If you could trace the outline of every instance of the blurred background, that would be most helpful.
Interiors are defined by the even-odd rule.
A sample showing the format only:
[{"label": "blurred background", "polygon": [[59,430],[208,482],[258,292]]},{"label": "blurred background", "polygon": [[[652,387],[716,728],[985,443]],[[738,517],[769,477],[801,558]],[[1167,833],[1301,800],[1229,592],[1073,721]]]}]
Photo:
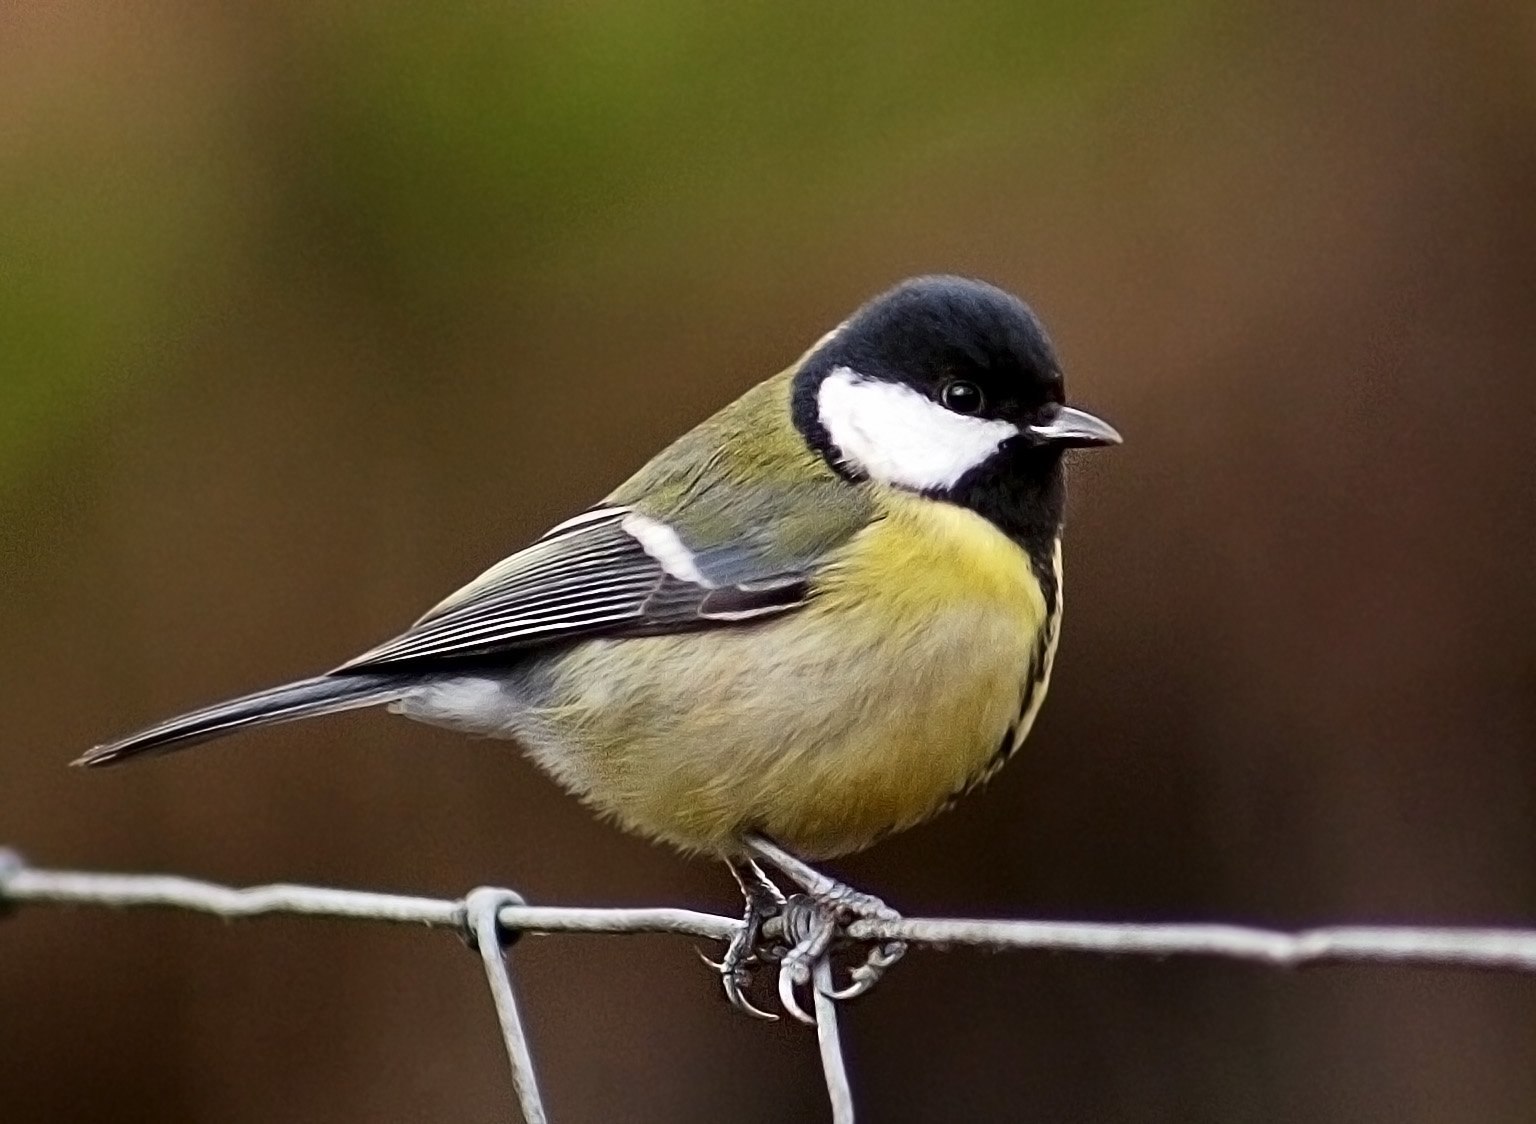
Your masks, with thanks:
[{"label": "blurred background", "polygon": [[[1528,445],[1536,406],[1536,12],[1526,0],[1143,4],[1122,0],[885,5],[193,3],[0,3],[0,837],[40,865],[182,873],[238,883],[290,880],[454,896],[481,882],[513,885],[537,903],[738,906],[724,869],[683,861],[596,823],[507,748],[367,713],[285,728],[120,772],[82,776],[63,764],[102,738],[210,699],[327,667],[392,633],[461,580],[603,494],[665,441],[790,360],[865,297],[912,272],[973,273],[1025,294],[1053,327],[1075,398],[1118,424],[1127,445],[1077,466],[1068,545],[1068,620],[1053,693],[1028,748],[981,796],[833,870],[910,913],[1141,920],[1536,924],[1536,497]],[[1339,968],[1290,975],[1236,965],[919,951],[845,1015],[851,1066],[868,1120],[1524,1122],[1536,1103],[1536,981],[1505,975]],[[32,911],[0,923],[0,1114],[8,1123],[504,1119],[510,1088],[478,966],[449,936],[355,925]],[[683,940],[528,939],[514,953],[555,1120],[816,1121],[826,1112],[811,1033],[739,1018]]]}]

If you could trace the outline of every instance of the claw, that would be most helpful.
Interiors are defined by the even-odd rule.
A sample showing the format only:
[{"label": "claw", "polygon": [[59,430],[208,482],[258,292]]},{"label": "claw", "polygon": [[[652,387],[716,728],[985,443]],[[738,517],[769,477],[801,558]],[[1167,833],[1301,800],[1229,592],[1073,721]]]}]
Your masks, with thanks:
[{"label": "claw", "polygon": [[751,1017],[767,1021],[779,1021],[776,1014],[763,1010],[752,1003],[742,989],[744,984],[748,982],[745,972],[722,973],[722,985],[729,1002],[738,1010]]},{"label": "claw", "polygon": [[748,921],[732,940],[720,962],[716,963],[699,954],[720,975],[722,987],[728,1000],[733,1007],[750,1017],[777,1022],[777,1016],[759,1008],[750,1002],[743,989],[751,982],[748,965],[757,962],[755,946],[759,926],[753,925]]},{"label": "claw", "polygon": [[865,968],[862,966],[851,973],[851,982],[845,988],[823,991],[822,993],[832,1000],[840,1002],[856,998],[867,992],[878,980],[878,976],[872,976],[865,974]]},{"label": "claw", "polygon": [[808,1025],[815,1025],[815,1019],[800,1007],[795,992],[796,983],[795,973],[787,961],[781,968],[778,979],[778,995],[782,1006],[790,1015],[799,1021]]},{"label": "claw", "polygon": [[842,1001],[858,997],[872,988],[892,965],[901,959],[907,948],[906,942],[890,942],[872,950],[864,962],[850,972],[850,984],[844,988],[823,992],[832,999]]},{"label": "claw", "polygon": [[811,983],[814,965],[826,957],[839,931],[838,907],[809,895],[799,894],[787,900],[781,915],[786,940],[795,942],[781,959],[778,983],[779,998],[786,1011],[802,1022],[814,1025],[815,1019],[806,1013],[796,998],[796,989]]},{"label": "claw", "polygon": [[745,965],[755,959],[754,953],[740,953],[734,941],[720,962],[713,961],[699,951],[700,958],[720,975],[723,989],[729,1002],[739,1011],[751,1017],[768,1021],[778,1021],[778,1016],[755,1006],[748,998],[744,990],[751,978]]},{"label": "claw", "polygon": [[730,865],[743,892],[745,903],[742,927],[734,933],[720,962],[712,961],[700,951],[699,956],[718,973],[727,999],[733,1007],[750,1017],[777,1022],[778,1016],[754,1005],[747,997],[746,989],[751,983],[751,966],[762,964],[766,958],[764,950],[759,948],[764,923],[779,913],[784,899],[780,892],[754,863],[737,864]]}]

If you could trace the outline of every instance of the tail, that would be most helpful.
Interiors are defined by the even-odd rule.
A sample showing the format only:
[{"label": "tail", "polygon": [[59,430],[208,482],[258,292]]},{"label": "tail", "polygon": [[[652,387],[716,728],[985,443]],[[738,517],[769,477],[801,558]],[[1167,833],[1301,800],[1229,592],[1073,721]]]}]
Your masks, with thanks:
[{"label": "tail", "polygon": [[380,704],[398,698],[405,689],[399,677],[378,675],[343,675],[314,677],[212,705],[163,722],[116,741],[97,746],[72,763],[84,767],[108,766],[133,757],[158,754],[186,748],[238,730],[277,724],[315,716]]}]

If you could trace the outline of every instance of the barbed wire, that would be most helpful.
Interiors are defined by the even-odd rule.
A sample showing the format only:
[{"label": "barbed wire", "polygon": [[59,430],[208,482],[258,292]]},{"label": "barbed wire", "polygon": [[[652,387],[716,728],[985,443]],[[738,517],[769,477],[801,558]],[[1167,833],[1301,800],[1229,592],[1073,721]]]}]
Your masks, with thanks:
[{"label": "barbed wire", "polygon": [[[277,884],[241,889],[177,876],[109,874],[30,868],[15,851],[0,849],[0,916],[24,906],[84,906],[179,909],[231,920],[279,915],[379,922],[457,931],[480,954],[502,1031],[517,1096],[526,1124],[547,1124],[510,972],[505,946],[523,934],[673,934],[727,942],[743,924],[738,919],[680,908],[533,907],[511,890],[484,887],[455,900],[306,886]],[[1536,930],[1393,926],[1334,926],[1289,932],[1218,923],[1121,923],[906,918],[893,920],[856,920],[845,927],[848,941],[896,941],[936,949],[958,946],[1118,955],[1218,957],[1283,968],[1345,963],[1536,972]],[[817,963],[813,988],[819,1047],[835,1124],[853,1124],[854,1106],[839,1035],[829,959]]]}]

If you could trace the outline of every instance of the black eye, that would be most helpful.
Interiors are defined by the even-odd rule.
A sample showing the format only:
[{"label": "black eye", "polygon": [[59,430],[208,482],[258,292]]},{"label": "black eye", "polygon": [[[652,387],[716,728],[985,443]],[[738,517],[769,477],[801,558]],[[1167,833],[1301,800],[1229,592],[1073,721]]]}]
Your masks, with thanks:
[{"label": "black eye", "polygon": [[984,397],[980,388],[974,383],[963,380],[952,380],[945,385],[941,392],[941,400],[944,407],[956,413],[964,415],[973,415],[979,413],[985,405]]}]

